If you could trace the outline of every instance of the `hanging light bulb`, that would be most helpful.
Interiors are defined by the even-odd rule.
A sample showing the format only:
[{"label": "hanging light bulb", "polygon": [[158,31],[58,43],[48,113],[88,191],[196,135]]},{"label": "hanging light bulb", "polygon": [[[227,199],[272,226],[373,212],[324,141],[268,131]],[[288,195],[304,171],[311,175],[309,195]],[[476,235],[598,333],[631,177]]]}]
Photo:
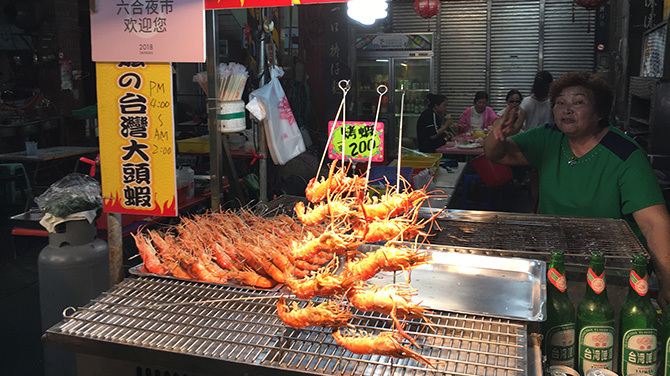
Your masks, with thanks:
[{"label": "hanging light bulb", "polygon": [[347,3],[348,7],[347,13],[349,17],[364,25],[373,25],[377,19],[382,19],[387,17],[387,11],[388,5],[385,0],[351,0]]}]

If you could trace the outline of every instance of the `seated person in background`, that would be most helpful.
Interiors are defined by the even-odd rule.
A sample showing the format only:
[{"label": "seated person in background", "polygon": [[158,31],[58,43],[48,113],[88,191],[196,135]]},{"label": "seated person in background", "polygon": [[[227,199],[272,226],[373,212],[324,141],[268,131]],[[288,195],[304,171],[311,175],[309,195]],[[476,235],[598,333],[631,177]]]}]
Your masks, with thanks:
[{"label": "seated person in background", "polygon": [[488,106],[489,95],[484,91],[477,91],[473,100],[474,106],[468,107],[463,113],[458,123],[459,134],[470,133],[477,131],[487,131],[488,129],[498,117],[492,108]]},{"label": "seated person in background", "polygon": [[670,301],[670,219],[660,187],[646,154],[633,140],[608,122],[614,95],[606,79],[601,76],[587,72],[573,72],[561,76],[551,86],[550,95],[555,123],[540,125],[528,131],[511,136],[515,109],[509,110],[493,128],[485,140],[484,147],[486,157],[494,163],[506,165],[529,165],[538,169],[539,175],[539,210],[540,214],[625,219],[642,242],[646,243],[660,287],[657,301],[663,309]]},{"label": "seated person in background", "polygon": [[523,97],[519,91],[515,89],[511,89],[506,96],[506,101],[507,105],[505,108],[498,112],[498,116],[502,116],[494,121],[494,125],[501,121],[503,115],[507,111],[513,111],[517,114],[514,119],[513,127],[512,131],[514,135],[520,131],[526,119],[526,112],[519,107],[522,101]]},{"label": "seated person in background", "polygon": [[422,112],[417,121],[417,129],[418,147],[421,152],[425,152],[434,153],[437,148],[445,145],[446,139],[456,134],[453,124],[453,121],[450,115],[446,114],[447,103],[445,95],[435,94],[429,94],[426,96],[427,102],[427,108]]},{"label": "seated person in background", "polygon": [[554,122],[549,94],[549,90],[550,86],[553,81],[553,77],[549,71],[538,71],[535,76],[531,91],[531,96],[524,98],[520,106],[526,113],[526,120],[522,130],[526,131],[542,124]]}]

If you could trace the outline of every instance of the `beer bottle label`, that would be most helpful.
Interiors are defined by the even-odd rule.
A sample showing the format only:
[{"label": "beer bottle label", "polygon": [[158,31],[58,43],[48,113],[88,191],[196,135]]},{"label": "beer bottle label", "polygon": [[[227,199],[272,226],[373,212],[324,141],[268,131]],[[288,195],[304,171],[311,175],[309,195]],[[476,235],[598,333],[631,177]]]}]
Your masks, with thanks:
[{"label": "beer bottle label", "polygon": [[580,331],[579,338],[579,369],[584,373],[588,370],[594,368],[604,368],[612,371],[613,367],[614,328],[610,326],[586,326]]},{"label": "beer bottle label", "polygon": [[664,364],[661,364],[662,370],[663,371],[665,372],[661,374],[665,376],[670,374],[670,356],[669,358],[670,352],[670,336],[668,336],[665,343],[664,356],[665,354],[664,360]]},{"label": "beer bottle label", "polygon": [[547,273],[549,281],[561,292],[565,292],[567,288],[567,281],[565,275],[558,272],[555,268],[551,268]]},{"label": "beer bottle label", "polygon": [[656,329],[633,329],[628,331],[624,334],[622,344],[623,344],[622,355],[622,366],[621,375],[627,375],[632,373],[655,374],[656,366],[657,354],[656,350],[657,346],[657,333]]},{"label": "beer bottle label", "polygon": [[647,280],[649,275],[646,275],[642,278],[633,270],[631,270],[630,276],[629,280],[632,287],[640,296],[645,296],[648,291],[648,284]]},{"label": "beer bottle label", "polygon": [[570,323],[568,324],[554,326],[548,330],[545,341],[545,356],[547,356],[549,364],[553,366],[560,365],[574,367],[575,335],[575,323]]},{"label": "beer bottle label", "polygon": [[592,290],[598,294],[602,293],[605,289],[606,285],[605,276],[605,271],[600,276],[596,275],[594,271],[589,267],[587,274],[587,281]]}]

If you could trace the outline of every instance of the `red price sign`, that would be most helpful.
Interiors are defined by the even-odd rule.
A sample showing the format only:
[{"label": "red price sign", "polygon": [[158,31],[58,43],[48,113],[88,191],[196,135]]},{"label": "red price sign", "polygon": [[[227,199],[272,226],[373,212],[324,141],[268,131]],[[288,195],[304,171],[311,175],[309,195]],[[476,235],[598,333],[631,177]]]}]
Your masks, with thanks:
[{"label": "red price sign", "polygon": [[[329,134],[332,134],[331,141],[328,146],[328,156],[332,159],[338,159],[342,158],[342,151],[344,151],[345,158],[355,161],[367,161],[370,157],[370,150],[372,145],[372,161],[377,162],[382,162],[384,158],[384,124],[380,122],[374,123],[375,122],[346,121],[343,128],[343,122],[337,122],[331,121],[329,124]],[[374,145],[370,142],[374,137]]]}]

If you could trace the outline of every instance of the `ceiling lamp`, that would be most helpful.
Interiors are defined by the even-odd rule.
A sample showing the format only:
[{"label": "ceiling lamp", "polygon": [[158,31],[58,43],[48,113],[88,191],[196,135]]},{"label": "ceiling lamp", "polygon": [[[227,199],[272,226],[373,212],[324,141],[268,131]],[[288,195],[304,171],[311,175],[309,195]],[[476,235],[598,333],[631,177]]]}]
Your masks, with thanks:
[{"label": "ceiling lamp", "polygon": [[347,3],[348,7],[347,13],[349,17],[364,25],[373,25],[377,19],[382,19],[387,17],[387,11],[388,5],[385,0],[351,0]]},{"label": "ceiling lamp", "polygon": [[415,0],[414,5],[415,12],[421,17],[426,19],[430,18],[438,13],[440,9],[440,4],[439,0]]}]

